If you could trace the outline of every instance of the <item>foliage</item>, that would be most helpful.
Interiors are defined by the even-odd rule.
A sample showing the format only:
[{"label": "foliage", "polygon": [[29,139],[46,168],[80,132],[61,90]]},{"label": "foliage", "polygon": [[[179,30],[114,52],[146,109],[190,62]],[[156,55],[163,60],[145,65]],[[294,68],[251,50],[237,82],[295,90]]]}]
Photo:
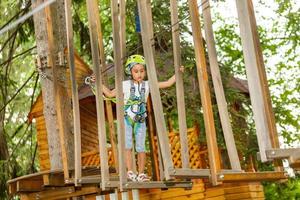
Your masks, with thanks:
[{"label": "foliage", "polygon": [[[7,153],[0,161],[0,199],[5,198],[6,180],[36,171],[39,167],[36,161],[36,138],[35,130],[27,122],[27,115],[39,89],[34,90],[36,83],[36,74],[15,97],[14,95],[31,74],[36,70],[32,59],[33,51],[25,51],[34,47],[35,43],[33,20],[31,18],[6,34],[0,37],[0,109],[11,99],[15,98],[0,112],[0,135],[4,135],[4,140],[0,141],[1,147],[6,147]],[[289,145],[300,141],[300,124],[299,102],[300,86],[299,29],[300,9],[295,0],[275,0],[271,5],[259,0],[258,5],[274,12],[273,17],[266,17],[258,12],[258,21],[264,21],[271,25],[258,24],[258,30],[266,66],[272,101],[278,129],[281,136],[285,143]],[[240,38],[237,23],[227,19],[218,10],[226,1],[212,1],[212,9],[216,42],[219,62],[227,101],[237,146],[243,157],[242,164],[246,168],[248,158],[256,154],[258,150],[252,111],[248,95],[230,87],[230,81],[232,77],[246,78],[246,75]],[[205,141],[205,131],[197,79],[193,45],[191,39],[191,33],[187,2],[179,1],[182,63],[187,67],[184,75],[185,87],[185,96],[188,128],[198,123],[201,132],[199,141]],[[154,35],[157,71],[159,80],[166,80],[174,73],[172,53],[171,28],[169,1],[156,0],[152,2],[153,9]],[[85,0],[73,0],[74,43],[77,51],[87,63],[91,64],[91,53],[86,4]],[[126,55],[143,52],[140,33],[135,33],[136,1],[127,1],[126,12]],[[106,56],[109,63],[113,61],[112,31],[110,7],[110,0],[99,0],[99,8]],[[3,27],[7,23],[14,21],[29,10],[31,1],[20,0],[15,2],[7,1],[0,1],[0,26]],[[299,198],[299,177],[284,184],[266,184],[266,197],[271,199],[278,194],[278,199]],[[166,118],[172,119],[174,128],[178,128],[175,87],[162,91],[162,97]],[[223,135],[218,114],[214,92],[211,89],[213,107],[218,143],[221,147],[225,147]],[[260,168],[268,168],[273,166],[264,166],[257,164]]]},{"label": "foliage", "polygon": [[266,200],[279,200],[277,199],[284,200],[296,200],[300,199],[300,178],[298,175],[297,177],[288,179],[288,181],[287,182],[279,183],[264,183],[264,191]]}]

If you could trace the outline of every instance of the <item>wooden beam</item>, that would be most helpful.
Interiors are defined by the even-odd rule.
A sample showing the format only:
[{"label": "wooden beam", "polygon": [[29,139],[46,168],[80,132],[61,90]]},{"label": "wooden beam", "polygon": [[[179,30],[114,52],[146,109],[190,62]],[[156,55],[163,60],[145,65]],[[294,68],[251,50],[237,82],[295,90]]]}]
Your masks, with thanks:
[{"label": "wooden beam", "polygon": [[[150,143],[150,151],[152,158],[152,169],[154,176],[151,177],[158,182],[160,179],[159,163],[158,154],[159,148],[158,150],[158,145],[156,145],[156,142],[154,138],[155,136],[155,124],[153,112],[152,108],[153,108],[151,100],[151,98],[149,98],[147,102],[147,113],[148,127],[147,125],[148,131],[148,135]],[[155,175],[155,179],[154,177]]]},{"label": "wooden beam", "polygon": [[63,165],[64,175],[65,178],[69,178],[69,172],[68,167],[69,163],[67,154],[66,145],[67,141],[65,139],[66,131],[66,126],[65,121],[66,123],[67,119],[65,115],[66,113],[63,112],[62,105],[62,101],[61,97],[65,96],[64,95],[61,86],[59,86],[57,82],[58,80],[58,76],[57,72],[59,71],[57,68],[55,61],[55,57],[54,38],[53,34],[52,17],[50,7],[51,6],[46,6],[45,9],[46,20],[47,28],[48,44],[49,58],[49,65],[52,66],[53,86],[53,92],[55,100],[57,119],[58,129],[60,141],[60,145]]},{"label": "wooden beam", "polygon": [[[113,115],[112,105],[111,101],[107,100],[109,101],[105,101],[106,109],[106,113],[108,124],[109,131],[110,135],[110,139],[112,150],[112,154],[117,172],[118,170],[118,153],[116,143],[115,131]],[[95,18],[97,29],[98,40],[100,59],[100,65],[102,65],[103,72],[104,70],[105,72],[108,68],[106,61],[104,49],[103,40],[102,30],[101,23],[98,6],[95,7]],[[107,73],[103,73],[103,84],[107,85],[108,84],[108,80]],[[95,1],[94,5],[98,5],[97,4],[98,1]]]},{"label": "wooden beam", "polygon": [[260,51],[256,27],[255,24],[255,18],[252,4],[251,0],[236,0],[240,30],[247,76],[251,102],[253,110],[255,124],[256,126],[257,138],[262,162],[268,161],[265,151],[272,148],[273,145],[277,146],[274,141],[271,141],[270,135],[275,134],[276,128],[272,127],[276,125],[270,124],[273,123],[271,110],[270,99],[268,98],[269,92],[267,86],[267,82],[261,52],[259,54],[258,51]]},{"label": "wooden beam", "polygon": [[207,44],[209,60],[211,72],[217,103],[220,118],[225,140],[229,158],[231,166],[231,168],[237,170],[241,170],[241,167],[237,151],[233,134],[229,117],[225,95],[218,63],[214,37],[212,23],[209,0],[202,0],[202,8],[206,42]]},{"label": "wooden beam", "polygon": [[16,192],[30,192],[41,191],[43,186],[43,180],[41,179],[23,179],[25,180],[20,180],[16,182]]},{"label": "wooden beam", "polygon": [[124,128],[125,130],[124,119],[124,103],[122,83],[123,81],[123,68],[121,60],[121,47],[120,30],[120,26],[118,6],[118,1],[116,0],[112,0],[111,3],[111,10],[113,30],[113,47],[114,53],[115,75],[115,86],[117,93],[116,98],[117,96],[117,123],[118,139],[119,161],[119,167],[120,185],[120,189],[123,190],[123,185],[127,182],[126,175],[126,170],[125,159],[123,155],[123,152],[125,152],[125,135]]},{"label": "wooden beam", "polygon": [[218,177],[219,181],[226,182],[242,182],[261,181],[273,181],[283,179],[287,179],[287,175],[283,172],[244,172],[242,173],[234,173],[218,174]]},{"label": "wooden beam", "polygon": [[63,199],[81,196],[100,193],[100,189],[96,186],[90,186],[78,188],[76,189],[75,187],[71,186],[69,187],[56,187],[56,188],[43,191],[36,193],[29,194],[27,195],[28,199],[45,199],[50,200]]},{"label": "wooden beam", "polygon": [[179,181],[178,182],[172,181],[168,182],[164,181],[165,182],[159,181],[150,181],[148,182],[128,182],[125,186],[126,189],[144,189],[161,188],[167,188],[165,189],[172,188],[192,188],[193,184],[192,182],[186,181],[187,182]]},{"label": "wooden beam", "polygon": [[[44,175],[43,176],[43,185],[46,186],[63,186],[65,185],[65,181],[63,175],[61,174],[46,174]],[[78,180],[77,178],[74,179]]]},{"label": "wooden beam", "polygon": [[87,0],[88,17],[90,34],[92,52],[92,56],[94,72],[96,76],[96,102],[97,116],[98,134],[100,157],[102,188],[105,191],[105,183],[109,182],[108,158],[107,154],[106,141],[107,141],[106,136],[105,125],[104,104],[103,100],[102,83],[103,85],[101,72],[103,66],[100,65],[99,49],[98,42],[99,38],[97,36],[97,24],[94,18],[97,12],[95,8],[98,6],[95,1]]},{"label": "wooden beam", "polygon": [[284,159],[288,158],[292,155],[294,154],[294,153],[299,155],[300,153],[300,148],[288,148],[286,149],[276,149],[266,150],[266,155],[268,159]]},{"label": "wooden beam", "polygon": [[[73,34],[72,18],[71,7],[71,0],[65,0],[65,7],[66,23],[67,35],[68,57],[68,62],[70,70],[70,75],[72,91],[72,95],[73,115],[74,139],[75,169],[74,174],[75,172],[75,178],[76,180],[80,179],[82,174],[81,171],[82,169],[81,164],[81,135],[80,116],[79,105],[78,90],[76,81],[75,60],[74,55]],[[75,183],[76,187],[77,185],[77,180]]]},{"label": "wooden beam", "polygon": [[210,169],[182,169],[176,168],[171,171],[170,170],[170,175],[175,177],[178,178],[190,178],[188,179],[197,178],[210,178],[211,176],[211,174]]},{"label": "wooden beam", "polygon": [[173,168],[173,163],[172,163],[167,131],[165,121],[163,114],[163,111],[158,84],[154,59],[154,55],[152,46],[151,41],[151,34],[148,28],[149,24],[149,20],[148,18],[149,14],[147,14],[147,4],[145,0],[138,0],[139,16],[140,16],[143,47],[145,57],[147,66],[147,72],[152,101],[154,106],[154,112],[160,145],[163,159],[165,177],[168,181],[171,178],[168,170]]},{"label": "wooden beam", "polygon": [[193,37],[195,48],[196,61],[197,67],[197,72],[201,98],[202,108],[203,110],[205,127],[207,144],[208,150],[210,167],[211,171],[211,180],[214,186],[215,185],[219,184],[217,178],[217,172],[220,171],[220,161],[217,144],[215,128],[212,109],[210,91],[208,81],[208,76],[207,72],[206,61],[202,39],[200,19],[198,9],[197,0],[188,0],[192,26]]},{"label": "wooden beam", "polygon": [[[251,30],[253,35],[253,39],[255,47],[256,58],[257,58],[258,69],[263,95],[263,102],[265,106],[265,113],[267,120],[269,131],[269,136],[271,140],[272,148],[280,148],[279,140],[277,131],[276,126],[275,118],[272,107],[272,103],[271,101],[267,78],[262,51],[260,45],[259,36],[258,34],[256,22],[252,0],[248,0],[247,5],[248,5],[249,15],[251,26]],[[277,167],[282,167],[282,163],[277,163]]]},{"label": "wooden beam", "polygon": [[182,164],[182,168],[189,168],[189,155],[187,135],[186,114],[185,107],[183,79],[183,75],[180,71],[181,61],[180,40],[179,33],[179,28],[178,11],[177,0],[170,0],[171,19],[172,29],[172,36],[173,50],[174,62],[176,81],[176,90],[177,104],[178,116],[179,126],[180,144]]}]

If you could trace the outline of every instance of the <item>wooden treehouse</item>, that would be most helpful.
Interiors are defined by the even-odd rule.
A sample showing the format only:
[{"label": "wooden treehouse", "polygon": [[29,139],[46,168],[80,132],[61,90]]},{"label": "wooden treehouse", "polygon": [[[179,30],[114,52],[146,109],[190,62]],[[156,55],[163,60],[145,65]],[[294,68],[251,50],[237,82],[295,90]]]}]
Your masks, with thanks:
[{"label": "wooden treehouse", "polygon": [[[170,0],[174,62],[176,78],[176,91],[178,111],[179,131],[168,133],[165,122],[156,73],[153,43],[154,36],[150,1],[137,0],[141,27],[141,31],[144,54],[146,61],[151,97],[148,102],[148,113],[147,124],[151,151],[148,156],[147,170],[153,179],[149,182],[131,182],[126,179],[125,159],[123,153],[125,149],[122,83],[123,77],[123,62],[126,57],[125,26],[125,0],[111,0],[111,7],[113,30],[113,39],[115,83],[117,91],[117,104],[103,99],[101,83],[108,81],[104,71],[109,70],[106,62],[97,0],[87,0],[87,9],[90,33],[93,68],[96,78],[96,96],[92,94],[89,88],[76,86],[83,86],[84,78],[92,73],[90,69],[74,51],[70,0],[58,0],[49,6],[38,0],[33,5],[33,9],[44,5],[43,10],[34,14],[34,19],[38,50],[37,69],[41,75],[42,92],[36,101],[29,115],[29,122],[35,121],[37,132],[40,172],[13,179],[8,182],[10,196],[18,195],[23,199],[66,199],[77,197],[84,199],[173,199],[264,199],[263,188],[259,181],[274,181],[286,178],[280,159],[288,158],[292,166],[299,167],[299,149],[280,149],[270,98],[262,55],[259,42],[253,8],[251,0],[242,0],[236,1],[251,102],[253,109],[259,147],[259,156],[262,162],[273,161],[276,171],[257,172],[242,168],[236,147],[230,122],[218,64],[211,19],[209,1],[203,0],[202,10],[206,44],[210,69],[225,141],[227,148],[223,150],[217,146],[216,136],[203,40],[201,30],[198,5],[196,0],[188,0],[190,20],[191,20],[199,86],[205,125],[206,144],[200,144],[197,139],[200,131],[195,127],[187,129],[182,74],[178,71],[181,64],[177,1]],[[223,152],[228,152],[229,163],[221,159]]]}]

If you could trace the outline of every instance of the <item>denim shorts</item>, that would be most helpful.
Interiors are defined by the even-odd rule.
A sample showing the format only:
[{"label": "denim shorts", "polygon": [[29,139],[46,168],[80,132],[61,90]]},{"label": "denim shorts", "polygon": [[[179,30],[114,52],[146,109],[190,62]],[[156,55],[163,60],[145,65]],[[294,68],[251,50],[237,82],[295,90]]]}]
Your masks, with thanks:
[{"label": "denim shorts", "polygon": [[125,149],[132,149],[133,145],[133,134],[135,137],[135,148],[137,152],[145,152],[145,148],[146,130],[146,126],[145,122],[139,123],[141,122],[134,122],[129,116],[125,116],[124,118],[125,122]]}]

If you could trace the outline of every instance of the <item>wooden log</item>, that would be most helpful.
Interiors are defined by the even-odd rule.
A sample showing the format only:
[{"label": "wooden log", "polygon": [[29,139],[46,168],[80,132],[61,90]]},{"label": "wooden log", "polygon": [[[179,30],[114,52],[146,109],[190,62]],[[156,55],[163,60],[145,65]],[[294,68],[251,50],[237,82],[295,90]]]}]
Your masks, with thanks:
[{"label": "wooden log", "polygon": [[97,116],[98,134],[99,148],[100,152],[101,166],[101,185],[103,190],[105,190],[105,183],[109,183],[109,179],[108,160],[107,154],[102,152],[106,152],[106,137],[105,124],[102,122],[105,122],[104,107],[102,87],[103,82],[102,81],[102,74],[101,76],[102,67],[100,64],[99,53],[99,49],[98,42],[99,38],[97,36],[97,24],[94,18],[96,15],[97,2],[95,1],[87,0],[88,17],[90,34],[91,43],[92,51],[93,66],[95,74],[96,80],[95,82],[96,86],[96,102]]},{"label": "wooden log", "polygon": [[217,172],[220,171],[220,160],[218,152],[218,148],[216,139],[216,135],[214,122],[211,101],[209,86],[208,81],[208,76],[207,71],[206,62],[202,40],[202,36],[200,28],[201,27],[200,23],[200,19],[198,10],[197,1],[195,0],[189,0],[189,7],[192,25],[193,37],[195,47],[195,51],[197,68],[197,72],[201,98],[201,100],[204,117],[206,136],[207,143],[209,155],[209,160],[211,172],[211,180],[214,186],[215,185],[219,184],[217,177]]}]

